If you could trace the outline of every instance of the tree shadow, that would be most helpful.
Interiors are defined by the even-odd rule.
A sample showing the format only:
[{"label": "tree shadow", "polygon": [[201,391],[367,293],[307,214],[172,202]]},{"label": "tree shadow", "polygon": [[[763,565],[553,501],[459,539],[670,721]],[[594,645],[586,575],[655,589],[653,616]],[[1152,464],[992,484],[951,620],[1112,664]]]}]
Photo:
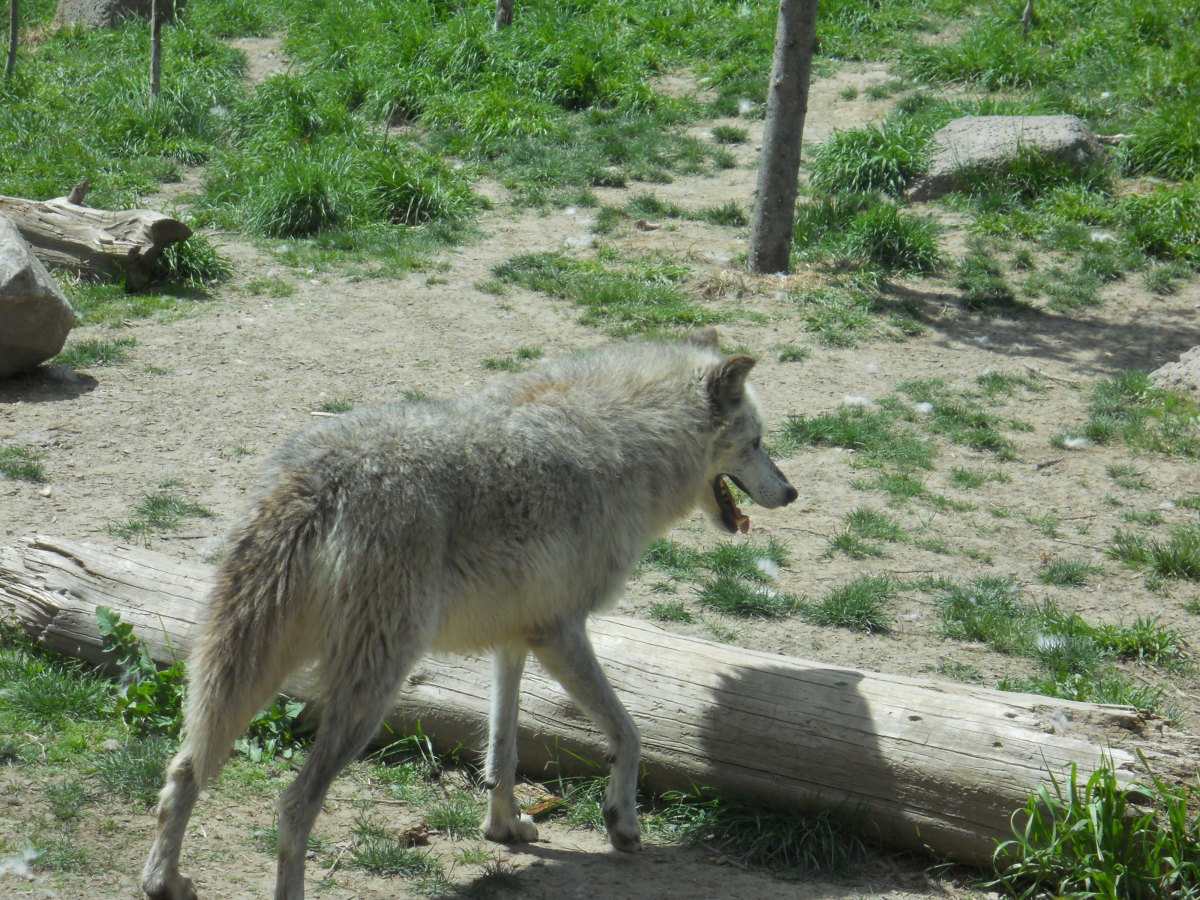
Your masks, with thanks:
[{"label": "tree shadow", "polygon": [[953,291],[922,289],[890,282],[881,288],[885,305],[896,304],[933,330],[933,346],[952,351],[967,345],[1005,357],[1018,350],[1021,357],[1069,363],[1081,377],[1105,377],[1126,369],[1151,370],[1178,357],[1184,351],[1200,344],[1200,317],[1177,303],[1128,322],[1116,323],[1094,316],[1086,309],[1063,313],[1018,308],[999,317],[969,312],[948,322],[942,315],[947,309],[962,310],[961,297]]}]

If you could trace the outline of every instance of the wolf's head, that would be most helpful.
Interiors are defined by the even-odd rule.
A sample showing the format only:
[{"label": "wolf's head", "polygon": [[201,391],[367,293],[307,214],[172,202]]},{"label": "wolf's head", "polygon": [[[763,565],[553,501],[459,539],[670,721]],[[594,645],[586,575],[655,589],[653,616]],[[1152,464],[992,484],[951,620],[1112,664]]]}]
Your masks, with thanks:
[{"label": "wolf's head", "polygon": [[[723,358],[709,367],[704,374],[704,383],[716,431],[710,470],[698,504],[716,524],[732,534],[749,530],[749,517],[738,509],[727,483],[727,478],[764,508],[772,509],[790,504],[799,494],[767,454],[762,441],[762,415],[752,389],[746,382],[747,376],[755,364],[755,359],[742,354]],[[691,341],[716,348],[716,331],[710,330],[691,336]]]}]

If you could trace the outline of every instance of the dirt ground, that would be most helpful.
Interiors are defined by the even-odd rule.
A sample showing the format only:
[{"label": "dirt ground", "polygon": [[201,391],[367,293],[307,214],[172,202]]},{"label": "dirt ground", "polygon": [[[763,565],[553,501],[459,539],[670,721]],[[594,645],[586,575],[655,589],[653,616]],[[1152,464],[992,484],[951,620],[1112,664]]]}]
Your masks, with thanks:
[{"label": "dirt ground", "polygon": [[[551,356],[609,341],[569,304],[517,288],[501,296],[477,290],[494,266],[520,253],[567,248],[586,253],[594,209],[515,210],[491,187],[496,204],[479,222],[483,238],[442,255],[437,269],[392,280],[285,268],[268,252],[227,234],[212,237],[236,266],[234,279],[186,318],[128,320],[117,335],[137,338],[129,361],[75,373],[54,369],[0,384],[0,440],[42,450],[48,483],[0,481],[0,542],[36,533],[113,544],[108,528],[165,481],[215,514],[149,540],[155,550],[191,560],[211,558],[245,504],[261,461],[291,431],[308,424],[322,402],[343,397],[361,405],[397,399],[406,390],[441,396],[470,391],[493,376],[481,361],[532,346]],[[1001,466],[984,454],[944,447],[929,488],[979,506],[972,512],[903,509],[892,513],[957,549],[951,557],[899,544],[885,560],[864,562],[827,554],[827,542],[855,507],[885,508],[880,495],[853,489],[852,453],[810,448],[780,461],[802,498],[784,510],[752,512],[755,538],[778,537],[792,554],[776,587],[815,599],[829,587],[866,573],[930,574],[965,579],[985,574],[1017,576],[1031,598],[1051,595],[1092,622],[1124,622],[1150,614],[1196,641],[1199,620],[1182,607],[1197,594],[1194,586],[1153,593],[1101,552],[1122,519],[1105,497],[1116,495],[1125,509],[1158,510],[1169,525],[1194,516],[1169,501],[1200,489],[1194,461],[1135,455],[1119,446],[1057,451],[1049,441],[1064,425],[1082,421],[1090,388],[1097,380],[1127,368],[1154,368],[1200,342],[1200,284],[1194,280],[1172,297],[1153,296],[1132,276],[1105,289],[1105,305],[1074,314],[1012,320],[983,318],[963,312],[942,282],[906,282],[929,327],[918,337],[833,350],[816,344],[775,281],[758,281],[741,300],[725,294],[707,302],[748,307],[768,314],[765,323],[735,322],[723,328],[723,341],[761,357],[753,377],[772,428],[790,415],[830,412],[850,397],[880,398],[906,379],[936,377],[964,389],[983,371],[1045,375],[1046,391],[1019,395],[1004,410],[1033,429],[1014,433],[1019,460],[1001,465],[1012,479],[968,495],[948,482],[952,466],[990,472]],[[633,859],[609,852],[601,835],[550,822],[537,845],[494,852],[522,877],[514,897],[924,898],[972,895],[959,881],[930,879],[911,859],[880,857],[852,880],[789,882],[733,865],[711,850],[653,846]],[[1029,663],[941,637],[932,600],[922,595],[902,601],[893,633],[868,636],[788,621],[736,623],[738,645],[849,666],[924,676],[942,662],[969,664],[989,686],[1000,676],[1029,674]],[[184,863],[207,897],[252,898],[271,894],[271,858],[248,841],[248,827],[270,825],[270,803],[217,785],[201,803],[189,834]],[[0,875],[0,897],[133,898],[154,822],[145,810],[110,808],[90,811],[82,831],[108,850],[106,869],[88,876]],[[747,230],[680,221],[655,231],[622,230],[604,239],[626,253],[661,251],[692,267],[691,289],[743,283],[735,262],[748,248]],[[643,190],[690,210],[733,201],[751,207],[761,121],[748,118],[750,142],[734,147],[739,165],[712,177],[678,177],[672,184],[597,190],[602,203],[620,204]],[[881,116],[895,100],[870,100],[863,89],[889,77],[881,65],[852,65],[813,84],[806,138],[812,142]],[[342,899],[411,896],[403,881],[369,877],[335,864],[326,880],[310,865],[310,896]],[[340,779],[317,829],[336,846],[346,845],[359,798],[380,797],[357,768]],[[0,771],[0,835],[12,839],[40,814],[38,788],[16,769]],[[1043,560],[1062,556],[1086,559],[1104,567],[1106,575],[1091,587],[1050,589],[1033,580]],[[671,536],[698,547],[712,546],[719,536],[696,514]],[[640,616],[655,599],[652,574],[631,585],[622,611]],[[1105,472],[1115,462],[1143,470],[1149,491],[1123,491]],[[245,285],[267,277],[284,278],[296,287],[289,297],[252,296]],[[1194,716],[1200,709],[1194,674],[1168,687],[1174,699]],[[812,347],[804,362],[778,362],[772,348],[785,342]],[[1023,516],[1057,516],[1057,538],[1031,527]],[[394,805],[375,810],[404,828],[407,811]],[[481,870],[460,865],[451,879],[468,886]],[[115,337],[107,328],[82,326],[73,337]],[[257,46],[257,71],[271,71],[270,47]],[[698,623],[667,627],[704,636]],[[987,514],[988,505],[1014,512],[1005,518]],[[847,85],[860,89],[857,100],[842,99]],[[168,194],[146,205],[176,203]]]}]

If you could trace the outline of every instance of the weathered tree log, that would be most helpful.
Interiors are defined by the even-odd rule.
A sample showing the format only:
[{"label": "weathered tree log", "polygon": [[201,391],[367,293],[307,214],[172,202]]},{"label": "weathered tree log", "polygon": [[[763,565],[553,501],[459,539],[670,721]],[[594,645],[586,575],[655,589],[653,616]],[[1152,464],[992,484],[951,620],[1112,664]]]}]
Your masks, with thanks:
[{"label": "weathered tree log", "polygon": [[[1135,754],[1142,750],[1159,778],[1183,780],[1194,775],[1200,740],[1165,729],[1161,721],[1126,707],[1091,705],[900,676],[874,674],[685,638],[632,619],[599,617],[589,629],[607,673],[643,732],[646,784],[656,790],[704,785],[725,793],[799,811],[833,804],[864,811],[866,828],[886,842],[905,847],[928,847],[955,860],[976,864],[989,862],[997,840],[1010,836],[1010,817],[1051,773],[1061,777],[1074,762],[1084,777],[1109,753],[1123,779],[1145,778]],[[0,550],[0,616],[10,612],[47,648],[96,662],[106,661],[95,623],[95,606],[108,605],[129,622],[157,660],[168,661],[186,652],[213,570],[142,549],[109,548],[38,536]],[[488,659],[426,659],[416,668],[398,697],[389,724],[404,733],[420,728],[439,745],[474,744],[485,730],[490,674]],[[595,730],[540,668],[532,664],[525,677],[520,728],[521,765],[535,776],[575,755],[600,760],[604,748]],[[302,674],[286,687],[293,696],[311,696],[311,684]]]},{"label": "weathered tree log", "polygon": [[140,289],[149,281],[152,264],[167,245],[188,239],[192,232],[186,224],[159,212],[144,209],[113,211],[92,208],[81,204],[84,191],[77,188],[69,196],[42,201],[0,196],[0,211],[13,219],[24,238],[45,265],[83,273],[103,275],[123,274],[129,289]]}]

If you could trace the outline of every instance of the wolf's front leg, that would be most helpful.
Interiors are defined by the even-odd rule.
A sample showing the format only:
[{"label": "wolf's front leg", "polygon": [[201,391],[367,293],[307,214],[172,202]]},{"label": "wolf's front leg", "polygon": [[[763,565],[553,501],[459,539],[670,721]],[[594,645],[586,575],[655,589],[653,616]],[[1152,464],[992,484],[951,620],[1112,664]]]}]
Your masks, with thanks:
[{"label": "wolf's front leg", "polygon": [[484,837],[497,842],[534,841],[538,831],[528,816],[522,816],[514,794],[515,773],[517,761],[516,740],[520,684],[527,652],[524,648],[499,647],[495,650],[493,666],[494,679],[489,727],[489,744],[485,770],[489,793],[489,810],[483,825]]},{"label": "wolf's front leg", "polygon": [[610,776],[603,816],[610,840],[616,849],[631,852],[641,849],[640,830],[636,812],[636,792],[640,758],[641,740],[633,720],[620,702],[601,669],[585,629],[585,622],[564,625],[560,630],[540,637],[533,650],[547,670],[559,681],[577,704],[605,734],[609,747]]}]

